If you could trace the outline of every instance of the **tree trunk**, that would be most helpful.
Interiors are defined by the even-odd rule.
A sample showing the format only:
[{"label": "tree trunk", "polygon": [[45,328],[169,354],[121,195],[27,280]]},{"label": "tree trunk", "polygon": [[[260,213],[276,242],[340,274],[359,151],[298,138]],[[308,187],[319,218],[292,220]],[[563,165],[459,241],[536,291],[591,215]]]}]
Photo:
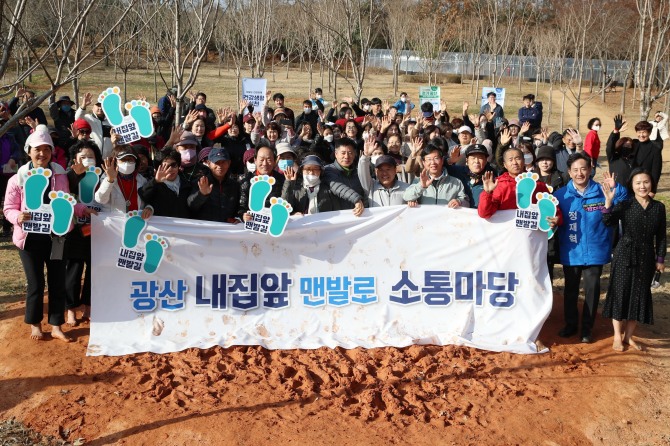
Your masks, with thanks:
[{"label": "tree trunk", "polygon": [[562,100],[561,107],[560,122],[559,129],[563,129],[564,127],[564,118],[565,110],[566,92],[564,88],[562,91]]},{"label": "tree trunk", "polygon": [[622,96],[620,104],[620,114],[624,115],[625,111],[625,104],[627,88],[629,75],[628,76],[628,72],[624,80],[624,84],[622,88]]}]

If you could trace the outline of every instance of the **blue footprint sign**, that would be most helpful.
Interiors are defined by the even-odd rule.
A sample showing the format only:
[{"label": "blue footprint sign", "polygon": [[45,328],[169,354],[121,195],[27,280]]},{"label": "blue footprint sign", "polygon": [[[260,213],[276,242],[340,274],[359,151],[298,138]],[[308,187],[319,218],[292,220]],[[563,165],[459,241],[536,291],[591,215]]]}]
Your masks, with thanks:
[{"label": "blue footprint sign", "polygon": [[[168,248],[168,243],[165,238],[151,233],[142,234],[147,226],[147,221],[142,218],[140,211],[131,211],[126,214],[124,227],[122,235],[122,243],[116,263],[117,267],[126,270],[152,274],[157,271],[164,257],[165,252]],[[143,240],[144,244],[140,243]]]},{"label": "blue footprint sign", "polygon": [[253,219],[245,222],[245,229],[250,231],[264,234],[268,234],[274,237],[279,237],[283,234],[288,222],[293,207],[287,202],[281,198],[271,197],[270,202],[270,207],[266,208],[265,203],[272,190],[275,180],[272,176],[266,175],[259,175],[252,178],[249,195],[249,209],[248,213]]},{"label": "blue footprint sign", "polygon": [[[527,172],[519,175],[515,178],[516,182],[516,196],[517,206],[515,224],[516,228],[532,230],[539,230],[547,233],[549,239],[553,237],[555,231],[550,225],[547,219],[555,217],[557,213],[558,205],[558,200],[551,193],[541,192],[535,193],[536,188],[539,175],[535,173]],[[533,204],[533,196],[537,201]]]},{"label": "blue footprint sign", "polygon": [[[108,120],[113,127],[114,132],[121,136],[117,144],[128,144],[135,141],[152,136],[154,132],[153,123],[150,110],[150,104],[143,100],[133,100],[127,103],[122,107],[121,91],[118,86],[106,88],[99,96],[98,99]],[[124,107],[128,114],[124,116]]]}]

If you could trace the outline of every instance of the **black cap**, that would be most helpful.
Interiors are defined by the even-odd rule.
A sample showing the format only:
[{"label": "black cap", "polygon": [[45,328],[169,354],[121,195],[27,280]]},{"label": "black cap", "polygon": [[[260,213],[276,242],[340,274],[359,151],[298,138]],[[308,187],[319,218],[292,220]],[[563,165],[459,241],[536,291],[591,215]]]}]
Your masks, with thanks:
[{"label": "black cap", "polygon": [[536,152],[536,161],[539,161],[541,159],[550,159],[554,161],[556,160],[554,148],[551,146],[546,145],[538,148]]},{"label": "black cap", "polygon": [[377,160],[376,159],[375,168],[377,168],[384,164],[390,164],[395,167],[396,165],[397,167],[397,163],[396,159],[389,155],[381,155]]},{"label": "black cap", "polygon": [[476,154],[481,154],[486,156],[487,158],[489,155],[489,153],[486,147],[482,144],[476,144],[472,145],[466,149],[465,154],[466,158],[471,155]]},{"label": "black cap", "polygon": [[206,105],[202,104],[197,104],[194,108],[194,110],[207,110],[207,109]]},{"label": "black cap", "polygon": [[72,105],[74,104],[73,100],[72,102],[69,96],[65,95],[58,98],[57,104],[59,104],[63,102],[68,102]]},{"label": "black cap", "polygon": [[208,161],[215,163],[218,161],[223,160],[230,160],[230,157],[228,151],[224,148],[213,148],[209,153],[208,157]]},{"label": "black cap", "polygon": [[303,160],[301,164],[301,166],[306,166],[310,165],[314,166],[323,167],[323,163],[321,159],[318,156],[314,155],[307,155]]}]

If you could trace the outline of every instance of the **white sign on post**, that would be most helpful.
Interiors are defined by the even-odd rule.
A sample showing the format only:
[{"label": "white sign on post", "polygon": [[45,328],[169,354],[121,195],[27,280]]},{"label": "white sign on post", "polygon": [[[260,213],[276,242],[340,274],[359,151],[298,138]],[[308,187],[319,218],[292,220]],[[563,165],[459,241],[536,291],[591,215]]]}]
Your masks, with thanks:
[{"label": "white sign on post", "polygon": [[441,111],[440,98],[440,86],[420,86],[419,89],[419,106],[429,101],[433,106],[433,111]]},{"label": "white sign on post", "polygon": [[246,100],[253,106],[255,111],[261,111],[265,103],[265,96],[267,89],[267,80],[260,78],[242,78],[242,99]]}]

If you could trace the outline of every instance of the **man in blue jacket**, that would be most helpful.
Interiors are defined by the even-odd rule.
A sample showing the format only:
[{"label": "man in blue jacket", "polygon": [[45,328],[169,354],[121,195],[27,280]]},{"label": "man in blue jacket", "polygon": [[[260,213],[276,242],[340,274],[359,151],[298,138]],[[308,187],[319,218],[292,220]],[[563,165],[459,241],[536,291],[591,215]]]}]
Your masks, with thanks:
[{"label": "man in blue jacket", "polygon": [[535,96],[532,94],[528,94],[523,97],[523,102],[524,106],[519,109],[518,114],[518,120],[522,124],[528,121],[531,127],[531,130],[540,129],[543,116],[542,102],[535,102]]},{"label": "man in blue jacket", "polygon": [[[583,273],[584,279],[585,300],[581,320],[581,342],[589,344],[592,340],[592,330],[597,310],[600,294],[600,281],[603,265],[609,263],[611,259],[613,228],[606,227],[602,220],[601,211],[604,207],[605,198],[600,185],[591,179],[591,158],[583,152],[577,152],[568,157],[568,170],[571,180],[568,185],[554,192],[554,196],[558,199],[560,209],[563,214],[564,221],[557,231],[560,249],[560,257],[565,277],[564,304],[565,327],[559,332],[559,336],[568,338],[577,333],[579,326],[578,298],[580,281]],[[615,190],[614,204],[627,199],[627,193],[624,187],[617,184]],[[605,179],[613,188],[615,183],[608,173]]]}]

